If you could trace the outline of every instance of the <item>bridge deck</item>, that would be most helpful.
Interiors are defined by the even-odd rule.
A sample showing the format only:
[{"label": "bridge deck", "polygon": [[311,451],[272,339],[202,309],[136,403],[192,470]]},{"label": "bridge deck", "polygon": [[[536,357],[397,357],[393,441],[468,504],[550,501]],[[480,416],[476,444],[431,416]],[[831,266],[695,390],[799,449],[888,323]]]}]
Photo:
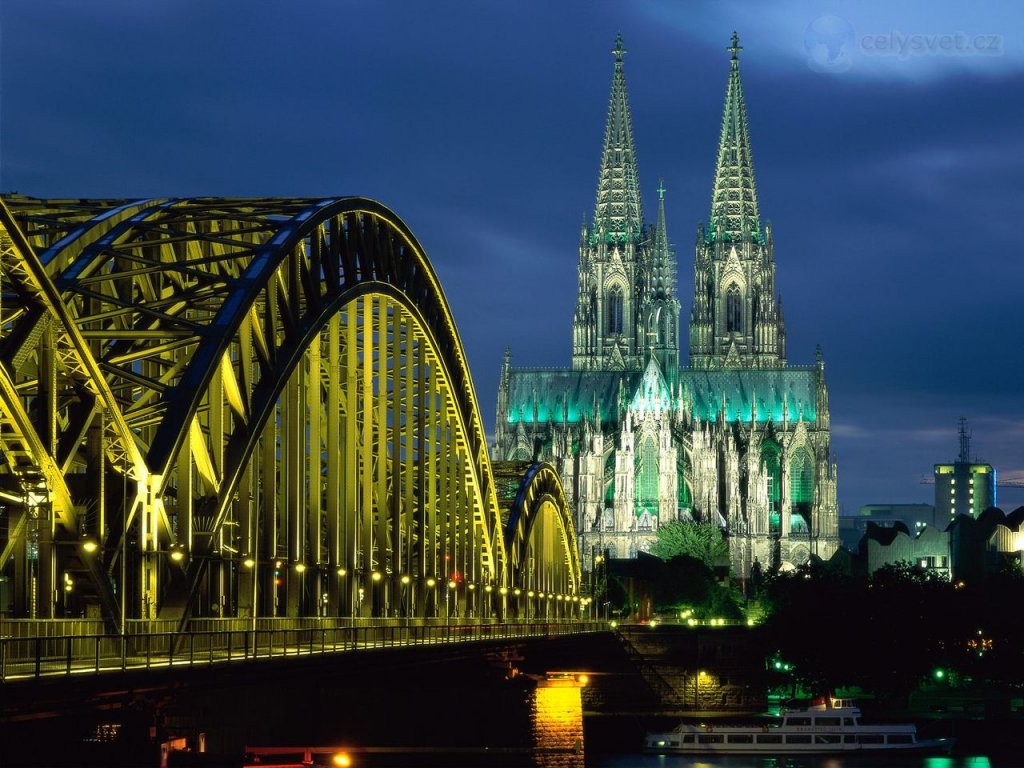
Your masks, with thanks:
[{"label": "bridge deck", "polygon": [[175,632],[171,631],[113,635],[99,634],[56,636],[0,637],[0,682],[86,674],[261,661],[293,657],[355,652],[376,649],[551,637],[607,630],[605,622],[576,621],[572,622],[434,623],[416,620],[406,623],[397,620],[392,623],[234,629]]}]

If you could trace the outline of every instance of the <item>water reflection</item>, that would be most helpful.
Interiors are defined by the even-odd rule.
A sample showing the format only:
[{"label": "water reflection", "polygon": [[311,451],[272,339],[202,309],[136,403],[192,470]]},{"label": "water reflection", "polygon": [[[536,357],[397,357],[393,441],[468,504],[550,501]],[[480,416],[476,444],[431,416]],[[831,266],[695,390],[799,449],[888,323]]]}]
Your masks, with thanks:
[{"label": "water reflection", "polygon": [[531,698],[531,721],[533,736],[533,764],[539,768],[584,768],[583,739],[583,724],[581,694],[581,685],[572,675],[539,680]]}]

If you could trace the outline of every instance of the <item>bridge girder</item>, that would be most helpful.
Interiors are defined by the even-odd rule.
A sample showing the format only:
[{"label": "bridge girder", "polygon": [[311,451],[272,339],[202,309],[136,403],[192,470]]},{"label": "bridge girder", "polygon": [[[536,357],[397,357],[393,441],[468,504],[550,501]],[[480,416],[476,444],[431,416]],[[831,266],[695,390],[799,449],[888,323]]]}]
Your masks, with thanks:
[{"label": "bridge girder", "polygon": [[[507,613],[517,574],[509,554],[522,558],[534,527],[548,539],[574,542],[561,488],[541,470],[517,521],[523,535],[504,530],[480,414],[457,329],[435,273],[411,231],[384,205],[362,198],[300,199],[194,199],[134,201],[46,201],[12,196],[0,212],[5,237],[0,312],[0,448],[7,460],[11,502],[34,482],[55,512],[43,541],[64,553],[46,553],[48,580],[23,567],[47,594],[21,599],[20,611],[46,617],[60,612],[58,571],[64,569],[65,613],[81,608],[72,573],[83,572],[112,623],[134,618],[186,621],[193,615],[414,615]],[[39,563],[38,514],[26,501],[3,551],[6,558]],[[578,594],[578,556],[561,546],[553,571],[566,605]],[[96,544],[92,553],[61,542]]]}]

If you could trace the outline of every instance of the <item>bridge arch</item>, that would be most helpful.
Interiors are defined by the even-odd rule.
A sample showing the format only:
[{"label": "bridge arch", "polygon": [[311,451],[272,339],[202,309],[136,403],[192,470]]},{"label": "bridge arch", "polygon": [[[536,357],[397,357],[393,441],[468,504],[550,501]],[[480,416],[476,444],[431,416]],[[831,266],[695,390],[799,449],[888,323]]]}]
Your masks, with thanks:
[{"label": "bridge arch", "polygon": [[[82,374],[115,415],[94,406],[65,440],[91,447],[66,460],[67,475],[101,474],[100,509],[70,535],[94,537],[99,550],[58,567],[90,569],[119,582],[122,617],[187,619],[196,615],[492,615],[510,610],[498,597],[516,588],[509,547],[524,547],[503,530],[482,422],[461,342],[438,280],[418,241],[399,218],[382,204],[362,198],[143,201],[80,201],[74,205],[16,197],[5,215],[20,256],[39,265],[56,315],[67,319],[68,335],[81,340]],[[525,535],[553,524],[561,541],[574,542],[561,487],[548,487],[539,507],[524,507]],[[111,432],[105,421],[117,421],[137,452],[134,464],[95,460],[110,453]],[[578,597],[578,553],[558,554],[566,564],[563,600]],[[71,423],[64,409],[58,425]]]}]

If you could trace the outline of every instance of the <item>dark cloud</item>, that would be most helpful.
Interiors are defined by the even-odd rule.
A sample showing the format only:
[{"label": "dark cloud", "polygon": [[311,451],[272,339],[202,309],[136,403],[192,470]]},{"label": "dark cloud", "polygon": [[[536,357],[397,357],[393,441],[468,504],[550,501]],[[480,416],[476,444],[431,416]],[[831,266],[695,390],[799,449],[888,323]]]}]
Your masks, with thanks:
[{"label": "dark cloud", "polygon": [[762,212],[774,222],[779,285],[786,307],[791,361],[809,363],[819,342],[826,352],[840,468],[840,498],[847,512],[866,502],[928,500],[931,489],[916,482],[935,462],[953,459],[957,416],[973,419],[976,451],[1005,471],[1024,471],[1021,443],[1022,397],[1019,226],[1024,137],[1023,72],[1014,36],[1021,31],[1020,13],[923,8],[914,17],[880,3],[850,5],[847,17],[858,36],[870,32],[999,32],[1007,48],[997,56],[868,57],[860,54],[848,72],[823,74],[808,68],[803,33],[824,11],[808,3],[750,4],[642,2],[489,3],[104,1],[7,0],[0,15],[2,92],[2,187],[30,194],[99,196],[357,194],[379,198],[403,216],[429,250],[461,326],[485,419],[491,423],[501,351],[508,344],[521,364],[568,364],[580,217],[591,216],[612,59],[607,53],[617,30],[623,33],[641,176],[650,216],[658,177],[666,180],[669,231],[678,257],[684,324],[690,307],[694,227],[707,215],[727,65],[724,45],[738,28]]}]

